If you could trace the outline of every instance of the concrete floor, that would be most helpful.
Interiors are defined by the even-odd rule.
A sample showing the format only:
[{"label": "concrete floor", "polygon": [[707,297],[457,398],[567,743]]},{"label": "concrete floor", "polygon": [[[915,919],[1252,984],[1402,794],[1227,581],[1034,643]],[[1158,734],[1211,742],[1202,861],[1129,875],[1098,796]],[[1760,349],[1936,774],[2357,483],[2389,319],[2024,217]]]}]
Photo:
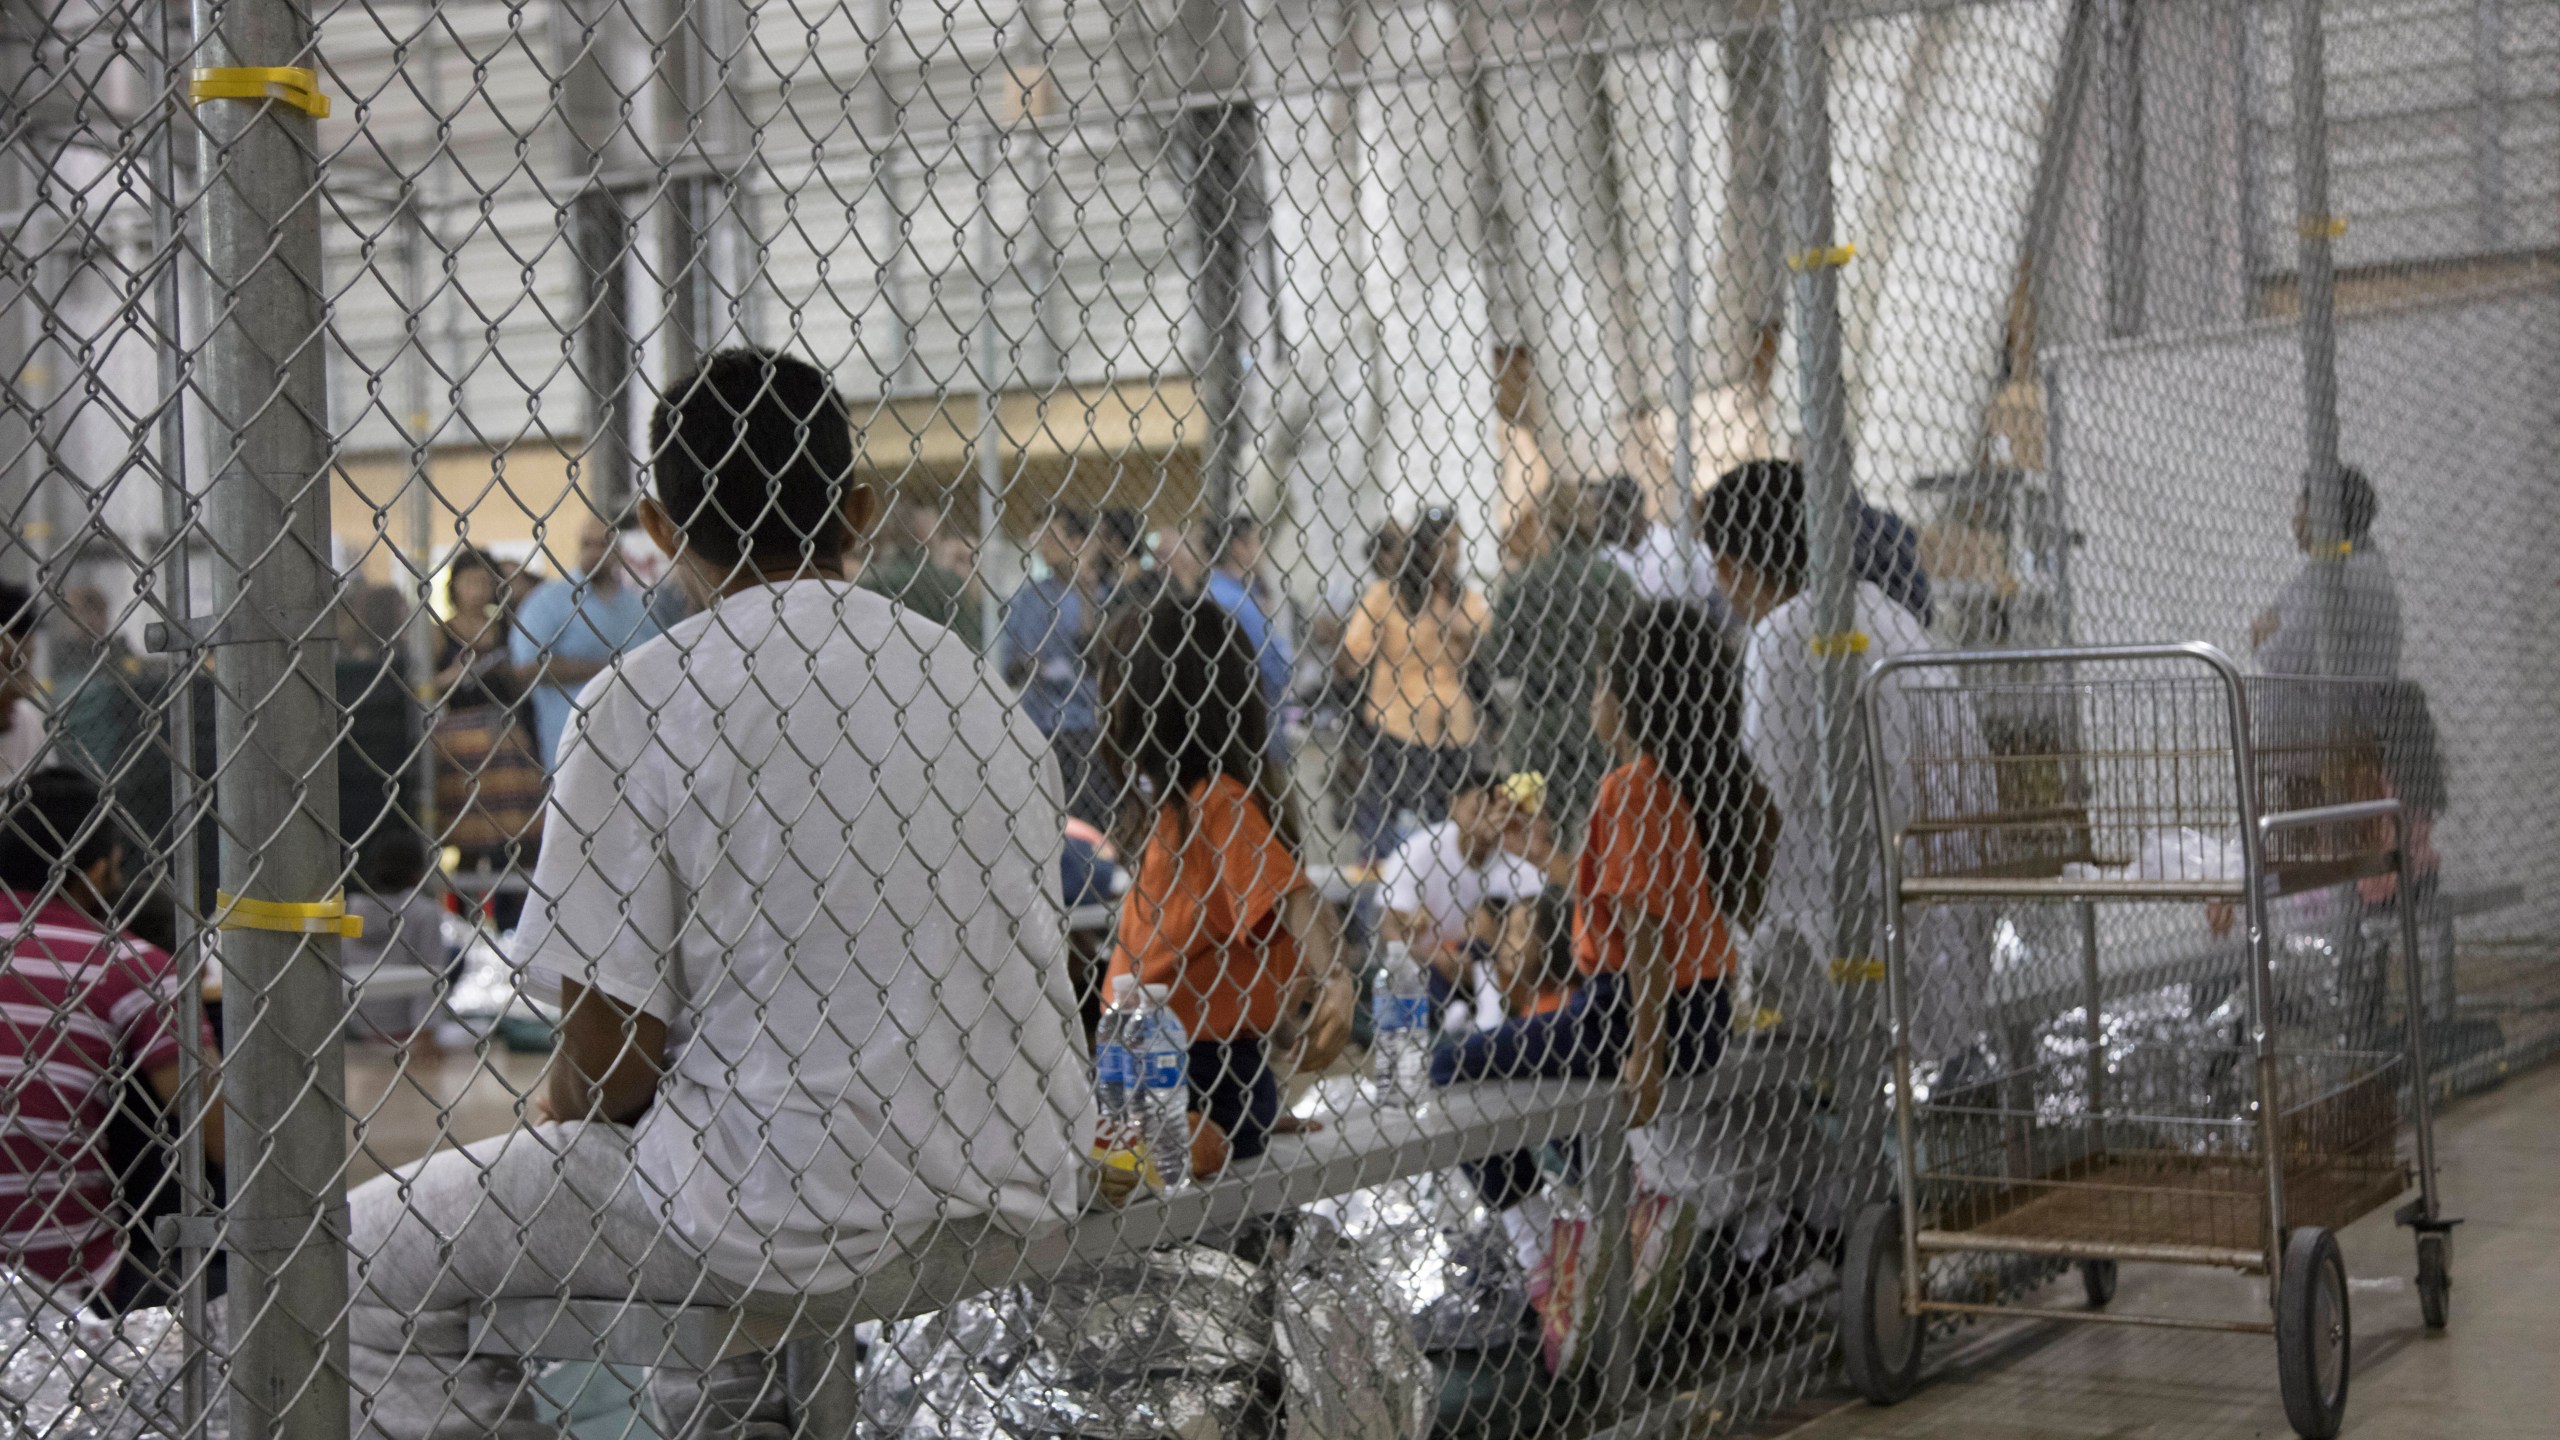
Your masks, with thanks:
[{"label": "concrete floor", "polygon": [[[2560,1067],[2546,1067],[2452,1108],[2437,1126],[2443,1190],[2449,1212],[2467,1219],[2456,1233],[2451,1328],[2433,1337],[2423,1329],[2414,1284],[2414,1245],[2382,1212],[2351,1227],[2340,1237],[2350,1272],[2354,1359],[2345,1436],[2360,1440],[2545,1440],[2560,1433],[2560,1128]],[[1774,1432],[1801,1440],[2228,1440],[2291,1436],[2278,1395],[2273,1342],[2253,1337],[2115,1327],[2005,1323],[1975,1327],[1939,1349],[1919,1394],[1888,1410],[1846,1399],[1808,1423]],[[2126,1266],[2114,1305],[2131,1312],[2248,1315],[2264,1302],[2261,1283],[2247,1277],[2164,1267]],[[2042,1303],[2077,1304],[2078,1280],[2067,1276]]]},{"label": "concrete floor", "polygon": [[346,1053],[347,1094],[350,1113],[350,1186],[437,1150],[502,1134],[520,1124],[518,1105],[546,1065],[548,1056],[515,1053],[493,1045],[485,1059],[470,1049],[439,1050],[423,1045],[401,1052],[375,1040],[350,1041]]}]

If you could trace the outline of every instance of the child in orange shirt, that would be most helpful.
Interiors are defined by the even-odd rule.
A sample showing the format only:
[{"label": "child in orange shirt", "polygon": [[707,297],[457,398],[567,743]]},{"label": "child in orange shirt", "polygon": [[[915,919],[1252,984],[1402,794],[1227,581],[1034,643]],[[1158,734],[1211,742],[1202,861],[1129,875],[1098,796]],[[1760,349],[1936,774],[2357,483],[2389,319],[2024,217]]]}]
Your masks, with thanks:
[{"label": "child in orange shirt", "polygon": [[1123,908],[1109,974],[1170,986],[1170,1005],[1190,1036],[1189,1077],[1196,1115],[1218,1128],[1234,1160],[1260,1155],[1279,1117],[1279,1090],[1272,1063],[1298,1047],[1297,1066],[1318,1069],[1332,1060],[1348,1037],[1356,987],[1342,959],[1340,927],[1300,865],[1296,825],[1269,757],[1270,719],[1251,650],[1234,620],[1212,601],[1169,593],[1113,624],[1105,634],[1105,749],[1124,787],[1117,839],[1122,855],[1138,857]]},{"label": "child in orange shirt", "polygon": [[[1618,761],[1600,785],[1576,867],[1574,954],[1584,982],[1560,1009],[1506,1023],[1435,1054],[1434,1079],[1439,1084],[1490,1078],[1618,1076],[1633,1099],[1632,1124],[1648,1123],[1659,1106],[1663,1079],[1712,1066],[1720,1052],[1730,1009],[1724,979],[1735,957],[1730,923],[1749,924],[1759,906],[1777,814],[1740,741],[1741,685],[1736,661],[1705,615],[1679,602],[1658,602],[1637,610],[1610,644],[1592,696],[1594,730]],[[1486,1196],[1498,1208],[1518,1198],[1519,1184],[1499,1183],[1497,1166]]]}]

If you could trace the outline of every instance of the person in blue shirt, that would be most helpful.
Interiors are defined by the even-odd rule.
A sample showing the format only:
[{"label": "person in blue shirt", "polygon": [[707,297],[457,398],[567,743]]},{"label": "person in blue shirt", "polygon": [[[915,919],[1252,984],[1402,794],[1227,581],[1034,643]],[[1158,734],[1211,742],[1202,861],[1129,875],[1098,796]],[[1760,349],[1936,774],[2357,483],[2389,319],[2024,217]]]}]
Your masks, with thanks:
[{"label": "person in blue shirt", "polygon": [[1058,762],[1067,814],[1099,829],[1111,824],[1114,788],[1097,763],[1097,686],[1088,651],[1107,604],[1089,521],[1083,514],[1063,507],[1051,513],[1036,538],[1034,576],[1005,603],[999,658],[1005,680],[1020,689],[1023,710],[1049,740]]},{"label": "person in blue shirt", "polygon": [[1285,758],[1285,741],[1281,721],[1295,662],[1289,637],[1277,622],[1280,599],[1260,576],[1265,547],[1259,523],[1250,516],[1239,515],[1204,522],[1194,543],[1210,566],[1202,582],[1202,592],[1237,621],[1252,651],[1271,718],[1274,753]]},{"label": "person in blue shirt", "polygon": [[614,528],[599,517],[590,517],[578,538],[578,566],[565,577],[543,584],[518,608],[509,654],[530,695],[538,749],[547,767],[556,771],[580,689],[621,655],[660,633],[647,592],[627,574]]}]

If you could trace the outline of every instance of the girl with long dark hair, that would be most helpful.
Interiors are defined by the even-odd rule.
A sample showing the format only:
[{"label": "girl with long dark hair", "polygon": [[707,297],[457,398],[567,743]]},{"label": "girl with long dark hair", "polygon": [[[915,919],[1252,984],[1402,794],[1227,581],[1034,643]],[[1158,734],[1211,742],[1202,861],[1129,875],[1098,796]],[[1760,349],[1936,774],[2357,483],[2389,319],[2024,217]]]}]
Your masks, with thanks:
[{"label": "girl with long dark hair", "polygon": [[[1734,927],[1753,923],[1762,898],[1778,815],[1741,742],[1741,689],[1738,663],[1706,616],[1679,602],[1659,601],[1639,607],[1608,643],[1591,699],[1594,729],[1617,763],[1601,781],[1576,866],[1574,952],[1583,983],[1563,1010],[1516,1021],[1443,1050],[1434,1058],[1437,1082],[1528,1076],[1618,1076],[1632,1097],[1632,1124],[1647,1124],[1659,1104],[1663,1079],[1712,1066],[1720,1051],[1730,1006],[1723,980],[1735,960]],[[1497,1205],[1508,1186],[1488,1186]]]},{"label": "girl with long dark hair", "polygon": [[1215,1126],[1232,1159],[1260,1155],[1280,1116],[1275,1063],[1294,1049],[1298,1068],[1317,1069],[1332,1061],[1349,1035],[1354,988],[1337,921],[1302,868],[1299,828],[1280,771],[1268,761],[1270,722],[1251,648],[1233,618],[1210,598],[1167,593],[1114,619],[1104,636],[1104,748],[1123,785],[1116,837],[1123,855],[1137,857],[1108,973],[1170,988],[1170,1004],[1192,1040],[1189,1068],[1195,1115]]}]

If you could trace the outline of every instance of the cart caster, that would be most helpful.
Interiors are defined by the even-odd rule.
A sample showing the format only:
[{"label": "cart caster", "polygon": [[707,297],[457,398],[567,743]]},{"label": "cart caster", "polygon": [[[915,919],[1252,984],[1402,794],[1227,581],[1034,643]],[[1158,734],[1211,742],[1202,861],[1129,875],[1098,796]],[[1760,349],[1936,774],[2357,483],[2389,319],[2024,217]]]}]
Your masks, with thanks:
[{"label": "cart caster", "polygon": [[2342,1425],[2350,1377],[2351,1328],[2345,1270],[2334,1236],[2325,1228],[2306,1226],[2292,1231],[2286,1244],[2276,1307],[2276,1335],[2282,1396],[2289,1422],[2304,1440],[2332,1440]]},{"label": "cart caster", "polygon": [[2118,1267],[2114,1260],[2095,1259],[2079,1261],[2078,1266],[2088,1306],[2092,1310],[2104,1309],[2113,1299],[2117,1289]]},{"label": "cart caster", "polygon": [[2448,1324],[2449,1294],[2452,1282],[2449,1232],[2420,1232],[2417,1238],[2418,1287],[2425,1327],[2430,1330],[2444,1330]]},{"label": "cart caster", "polygon": [[1908,1396],[1917,1383],[1926,1322],[1919,1316],[1905,1314],[1903,1303],[1904,1256],[1898,1207],[1881,1201],[1862,1208],[1851,1228],[1841,1285],[1841,1329],[1843,1357],[1850,1382],[1871,1405],[1891,1405]]}]

